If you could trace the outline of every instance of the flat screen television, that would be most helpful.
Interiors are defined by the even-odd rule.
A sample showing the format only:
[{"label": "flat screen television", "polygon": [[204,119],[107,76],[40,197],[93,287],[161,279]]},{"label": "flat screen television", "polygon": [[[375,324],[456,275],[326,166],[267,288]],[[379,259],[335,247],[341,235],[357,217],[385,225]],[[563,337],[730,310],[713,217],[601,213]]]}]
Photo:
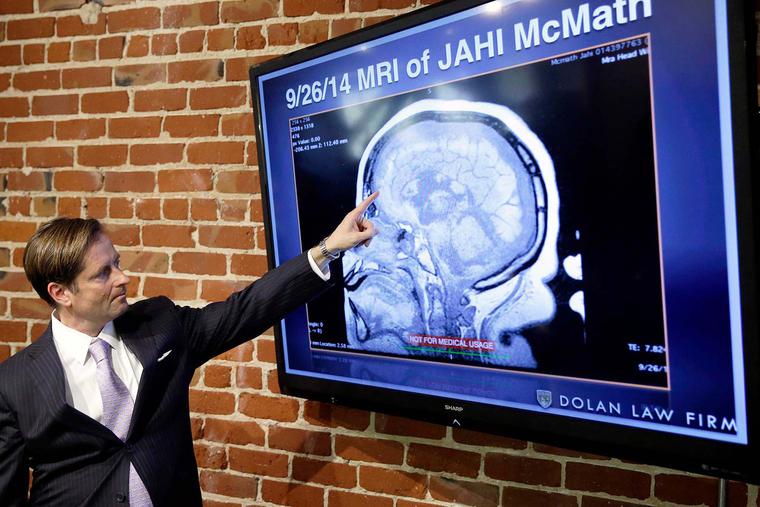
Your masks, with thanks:
[{"label": "flat screen television", "polygon": [[366,212],[380,232],[369,248],[352,249],[330,265],[334,287],[283,320],[275,329],[279,382],[284,393],[753,482],[759,482],[757,277],[752,202],[752,112],[757,106],[749,55],[751,14],[741,1],[676,0],[499,0],[490,2],[456,1],[432,6],[250,68],[270,266],[275,266],[318,243],[363,198],[378,189],[381,195]]}]

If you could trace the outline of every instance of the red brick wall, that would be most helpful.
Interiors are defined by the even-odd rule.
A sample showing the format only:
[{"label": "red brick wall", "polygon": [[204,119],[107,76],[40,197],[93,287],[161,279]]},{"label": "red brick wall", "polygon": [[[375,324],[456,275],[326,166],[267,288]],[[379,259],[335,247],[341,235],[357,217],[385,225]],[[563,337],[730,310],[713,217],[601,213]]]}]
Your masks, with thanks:
[{"label": "red brick wall", "polygon": [[[24,244],[39,224],[57,215],[93,216],[107,224],[132,278],[131,298],[166,294],[182,304],[198,305],[221,298],[262,274],[266,267],[261,201],[247,77],[247,66],[420,7],[425,0],[106,0],[102,10],[81,0],[0,0],[0,294],[0,361],[29,344],[45,328],[50,310],[32,293],[20,267]],[[275,371],[272,332],[215,359],[196,374],[191,391],[191,408],[201,482],[208,505],[276,504],[353,506],[492,505],[599,506],[672,503],[679,505],[717,504],[717,480],[530,443],[280,396]],[[760,506],[757,487],[731,483],[730,506]]]}]

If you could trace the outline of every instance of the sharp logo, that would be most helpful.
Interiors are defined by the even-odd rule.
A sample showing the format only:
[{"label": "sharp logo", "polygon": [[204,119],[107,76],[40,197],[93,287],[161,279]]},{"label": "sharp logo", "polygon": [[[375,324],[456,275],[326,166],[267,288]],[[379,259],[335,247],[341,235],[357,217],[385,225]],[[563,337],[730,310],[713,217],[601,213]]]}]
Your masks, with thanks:
[{"label": "sharp logo", "polygon": [[464,408],[460,406],[456,406],[447,404],[444,405],[445,409],[445,410],[457,412],[461,412],[465,409]]}]

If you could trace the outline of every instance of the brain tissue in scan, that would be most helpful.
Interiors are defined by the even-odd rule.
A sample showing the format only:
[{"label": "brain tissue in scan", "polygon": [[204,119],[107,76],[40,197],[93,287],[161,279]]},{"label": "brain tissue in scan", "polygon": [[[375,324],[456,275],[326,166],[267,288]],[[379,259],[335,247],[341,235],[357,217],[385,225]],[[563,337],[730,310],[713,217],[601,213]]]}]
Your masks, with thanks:
[{"label": "brain tissue in scan", "polygon": [[361,159],[357,181],[356,203],[377,189],[382,195],[367,211],[379,231],[370,248],[347,251],[343,258],[347,338],[351,349],[407,356],[444,358],[448,352],[420,346],[415,337],[472,338],[491,347],[465,353],[467,361],[489,365],[535,368],[536,363],[527,340],[520,334],[523,328],[551,320],[557,310],[554,296],[546,284],[557,273],[558,197],[552,161],[540,140],[514,112],[498,104],[463,101],[421,100],[396,113],[372,138]]}]

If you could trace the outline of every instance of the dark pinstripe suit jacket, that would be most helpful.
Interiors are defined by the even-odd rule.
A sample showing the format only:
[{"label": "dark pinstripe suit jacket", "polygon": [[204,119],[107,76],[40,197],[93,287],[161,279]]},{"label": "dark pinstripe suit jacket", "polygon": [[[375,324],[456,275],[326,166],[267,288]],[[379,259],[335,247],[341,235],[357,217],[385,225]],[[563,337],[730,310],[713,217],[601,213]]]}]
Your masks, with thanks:
[{"label": "dark pinstripe suit jacket", "polygon": [[[115,321],[116,331],[144,366],[127,441],[122,443],[111,431],[66,403],[64,372],[54,345],[50,328],[34,343],[0,365],[0,506],[23,505],[126,505],[128,501],[128,468],[131,461],[142,478],[155,505],[201,505],[201,499],[189,417],[188,388],[195,369],[211,358],[264,331],[291,310],[308,300],[328,285],[312,271],[305,254],[285,263],[242,291],[221,302],[197,309],[176,306],[167,298],[152,298],[132,305],[127,312]],[[32,489],[27,501],[28,467],[33,469]]]}]

